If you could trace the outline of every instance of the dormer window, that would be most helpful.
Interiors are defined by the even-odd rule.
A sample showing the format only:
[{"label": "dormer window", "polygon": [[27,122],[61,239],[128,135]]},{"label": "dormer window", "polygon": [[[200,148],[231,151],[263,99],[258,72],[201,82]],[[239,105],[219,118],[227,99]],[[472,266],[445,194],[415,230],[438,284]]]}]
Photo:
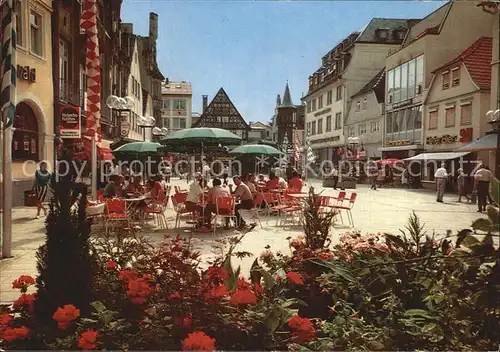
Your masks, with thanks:
[{"label": "dormer window", "polygon": [[460,84],[460,67],[457,66],[451,70],[452,74],[452,87],[459,86]]},{"label": "dormer window", "polygon": [[389,30],[387,29],[378,29],[377,31],[377,35],[379,39],[385,40],[388,39],[389,34]]},{"label": "dormer window", "polygon": [[446,71],[442,73],[442,89],[445,90],[450,88],[450,71]]}]

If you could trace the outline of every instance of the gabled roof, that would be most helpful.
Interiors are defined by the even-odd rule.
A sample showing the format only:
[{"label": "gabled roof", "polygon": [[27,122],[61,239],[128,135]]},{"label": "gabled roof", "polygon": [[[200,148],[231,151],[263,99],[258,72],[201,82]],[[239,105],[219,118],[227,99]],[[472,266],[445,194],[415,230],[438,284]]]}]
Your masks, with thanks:
[{"label": "gabled roof", "polygon": [[374,91],[377,99],[378,103],[384,102],[385,90],[385,68],[380,71],[359,91],[350,98],[353,98],[357,96],[363,95],[371,91]]},{"label": "gabled roof", "polygon": [[384,18],[373,18],[362,30],[358,37],[357,36],[356,42],[369,43],[401,43],[401,39],[392,37],[387,37],[389,38],[383,40],[377,36],[377,30],[384,29],[391,30],[389,31],[398,30],[405,31],[409,28],[412,21],[419,21],[412,19]]},{"label": "gabled roof", "polygon": [[453,65],[463,62],[475,84],[481,89],[486,90],[491,89],[491,71],[492,49],[492,38],[486,37],[481,37],[461,53],[455,58],[433,71],[435,73]]},{"label": "gabled roof", "polygon": [[411,27],[411,28],[407,34],[402,46],[405,47],[410,43],[428,34],[438,34],[441,27],[454,1],[449,1],[424,18],[418,23]]},{"label": "gabled roof", "polygon": [[[250,127],[241,115],[232,102],[223,88],[221,87],[210,103],[208,105],[198,121],[192,127],[213,127],[222,128],[230,130],[250,130]],[[224,121],[226,117],[229,121]]]}]

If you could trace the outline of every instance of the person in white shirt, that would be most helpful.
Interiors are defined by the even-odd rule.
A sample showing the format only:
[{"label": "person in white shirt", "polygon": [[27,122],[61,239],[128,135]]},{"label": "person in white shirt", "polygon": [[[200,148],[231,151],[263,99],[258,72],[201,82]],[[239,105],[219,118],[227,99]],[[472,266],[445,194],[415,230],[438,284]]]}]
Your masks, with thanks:
[{"label": "person in white shirt", "polygon": [[443,202],[443,198],[446,185],[446,181],[448,177],[448,173],[447,172],[445,163],[442,163],[440,168],[437,169],[434,176],[436,181],[437,197],[437,202]]},{"label": "person in white shirt", "polygon": [[222,171],[223,184],[226,185],[228,185],[228,183],[227,179],[229,175],[229,166],[226,164],[224,164]]},{"label": "person in white shirt", "polygon": [[200,197],[203,193],[203,189],[201,184],[202,180],[201,174],[197,173],[195,176],[195,180],[191,183],[185,203],[186,209],[189,211],[201,213]]},{"label": "person in white shirt", "polygon": [[474,175],[474,179],[476,183],[477,190],[478,204],[478,212],[486,211],[486,207],[488,199],[489,187],[490,182],[492,177],[491,171],[482,163],[479,169]]}]

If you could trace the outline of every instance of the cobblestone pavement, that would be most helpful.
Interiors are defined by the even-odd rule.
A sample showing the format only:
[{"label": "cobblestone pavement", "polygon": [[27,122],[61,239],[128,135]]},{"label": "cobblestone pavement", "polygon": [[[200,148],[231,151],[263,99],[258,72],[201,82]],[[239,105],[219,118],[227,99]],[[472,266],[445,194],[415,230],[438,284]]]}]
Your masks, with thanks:
[{"label": "cobblestone pavement", "polygon": [[[436,202],[434,193],[426,190],[409,190],[385,188],[376,191],[370,190],[367,185],[358,185],[358,198],[352,212],[356,228],[363,232],[387,232],[396,233],[405,226],[412,211],[416,212],[429,233],[445,234],[448,229],[456,231],[467,227],[481,215],[476,212],[477,207],[471,204],[457,203],[455,195],[446,194],[444,204]],[[12,290],[11,284],[13,280],[22,274],[36,275],[36,250],[43,243],[45,236],[44,219],[33,220],[36,209],[21,207],[13,209],[13,258],[0,260],[0,303],[9,303],[19,295]],[[238,249],[254,253],[257,257],[267,244],[274,250],[288,251],[287,236],[296,237],[302,233],[300,227],[275,227],[276,217],[262,218],[263,228],[258,227],[246,235]],[[219,231],[215,234],[192,234],[196,245],[206,260],[210,258],[215,240],[238,234],[234,231]],[[143,230],[152,243],[160,244],[165,233],[189,235],[189,229],[175,229],[163,230],[148,227]],[[334,243],[340,234],[352,229],[337,223],[332,232]],[[320,181],[310,181],[316,192],[323,190],[323,194],[328,195],[337,194],[333,189],[322,189]],[[254,258],[246,258],[241,264],[243,273],[247,273]],[[171,207],[166,212],[169,227],[173,226],[175,215]],[[173,183],[187,189],[186,181],[174,180]],[[352,190],[348,190],[348,196]],[[96,228],[96,232],[102,231]]]}]

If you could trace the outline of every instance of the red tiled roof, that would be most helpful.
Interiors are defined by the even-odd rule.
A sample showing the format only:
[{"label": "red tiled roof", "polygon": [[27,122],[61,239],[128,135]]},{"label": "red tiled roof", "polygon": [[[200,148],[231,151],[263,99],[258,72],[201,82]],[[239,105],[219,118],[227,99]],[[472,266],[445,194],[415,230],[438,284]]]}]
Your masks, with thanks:
[{"label": "red tiled roof", "polygon": [[489,90],[491,87],[491,71],[492,49],[492,38],[486,37],[481,37],[455,58],[444,65],[433,71],[433,73],[460,62],[463,62],[469,73],[472,79],[480,89]]}]

